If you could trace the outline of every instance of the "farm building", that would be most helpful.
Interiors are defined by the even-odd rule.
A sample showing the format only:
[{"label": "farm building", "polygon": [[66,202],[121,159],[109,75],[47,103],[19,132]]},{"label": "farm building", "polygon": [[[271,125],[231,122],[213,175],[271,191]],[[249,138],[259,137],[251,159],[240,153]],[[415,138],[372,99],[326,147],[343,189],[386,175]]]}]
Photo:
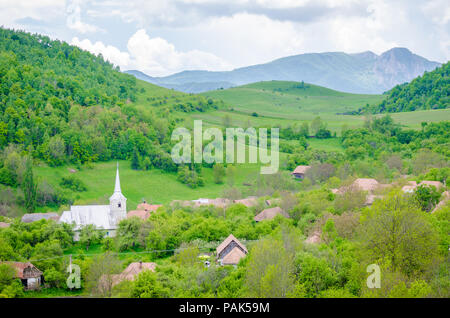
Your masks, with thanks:
[{"label": "farm building", "polygon": [[125,280],[134,280],[141,272],[146,271],[154,271],[156,267],[156,263],[150,262],[133,262],[135,263],[130,263],[127,267],[122,273],[115,275],[112,276],[113,285],[115,285]]},{"label": "farm building", "polygon": [[32,290],[37,289],[41,286],[42,282],[42,277],[43,273],[32,264],[29,262],[24,263],[22,262],[7,262],[11,265],[16,269],[16,277],[20,279],[23,285],[26,290]]},{"label": "farm building", "polygon": [[298,165],[291,174],[292,175],[296,178],[300,179],[304,179],[306,171],[310,169],[312,167],[305,165]]},{"label": "farm building", "polygon": [[237,239],[231,234],[216,248],[216,254],[218,260],[221,265],[237,265],[240,259],[244,257],[248,254],[248,251],[244,245]]},{"label": "farm building", "polygon": [[6,228],[10,226],[10,224],[8,224],[10,223],[0,222],[0,228]]},{"label": "farm building", "polygon": [[257,215],[254,218],[255,221],[258,222],[265,220],[270,220],[274,218],[278,215],[281,215],[287,218],[289,218],[289,215],[279,207],[272,207],[274,208],[269,208],[262,211]]},{"label": "farm building", "polygon": [[248,198],[234,200],[233,203],[240,204],[242,204],[246,206],[247,207],[252,207],[257,205],[258,203],[258,198],[255,196],[249,196],[251,197],[246,197]]},{"label": "farm building", "polygon": [[137,209],[128,212],[127,217],[128,218],[135,216],[139,217],[143,220],[145,220],[149,217],[151,213],[155,211],[160,207],[163,205],[151,205],[145,202],[143,202],[137,206]]}]

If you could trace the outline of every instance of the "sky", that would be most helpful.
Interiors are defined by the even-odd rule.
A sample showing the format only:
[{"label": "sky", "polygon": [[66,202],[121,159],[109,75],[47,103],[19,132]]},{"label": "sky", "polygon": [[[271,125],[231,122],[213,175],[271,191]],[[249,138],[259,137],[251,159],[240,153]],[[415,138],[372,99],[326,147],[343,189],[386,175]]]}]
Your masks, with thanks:
[{"label": "sky", "polygon": [[124,70],[137,69],[151,76],[164,76],[185,70],[202,70],[221,71],[268,62],[281,57],[305,53],[340,51],[350,53],[369,51],[379,54],[393,47],[405,47],[415,53],[433,61],[446,62],[450,57],[450,5],[448,0],[431,0],[427,1],[411,0],[267,0],[102,0],[0,0],[0,26],[48,35],[54,39],[62,40],[96,54],[102,53],[103,57]]}]

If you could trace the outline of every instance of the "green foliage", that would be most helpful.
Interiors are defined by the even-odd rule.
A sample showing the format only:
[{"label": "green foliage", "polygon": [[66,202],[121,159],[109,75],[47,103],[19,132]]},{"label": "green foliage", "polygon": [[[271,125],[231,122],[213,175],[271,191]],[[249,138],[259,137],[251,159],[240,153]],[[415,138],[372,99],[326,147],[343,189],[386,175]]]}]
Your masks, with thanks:
[{"label": "green foliage", "polygon": [[432,186],[421,185],[416,188],[414,192],[414,197],[417,202],[420,206],[422,210],[428,212],[432,210],[437,203],[438,203],[441,196],[441,193],[436,190],[436,187]]},{"label": "green foliage", "polygon": [[70,176],[66,177],[62,177],[61,181],[60,182],[60,186],[64,188],[71,189],[69,190],[80,192],[87,191],[87,188],[83,181],[79,179],[74,176]]}]

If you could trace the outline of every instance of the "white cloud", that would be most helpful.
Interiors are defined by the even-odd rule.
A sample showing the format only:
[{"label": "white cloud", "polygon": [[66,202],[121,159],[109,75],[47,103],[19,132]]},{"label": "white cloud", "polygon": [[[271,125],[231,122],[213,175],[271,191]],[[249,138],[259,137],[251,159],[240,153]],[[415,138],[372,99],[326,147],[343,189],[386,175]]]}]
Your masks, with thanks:
[{"label": "white cloud", "polygon": [[95,54],[102,54],[104,58],[123,69],[137,69],[146,73],[151,76],[163,76],[178,72],[186,69],[217,70],[227,70],[231,69],[231,65],[222,59],[210,53],[197,50],[192,50],[185,52],[181,52],[176,50],[175,46],[164,39],[159,37],[151,38],[143,28],[134,33],[128,41],[127,48],[128,52],[123,52],[113,46],[104,44],[98,41],[94,43],[87,39],[80,40],[76,37],[73,38],[71,44],[76,45]]},{"label": "white cloud", "polygon": [[78,37],[74,37],[71,42],[72,45],[75,45],[81,48],[97,55],[101,54],[105,59],[114,64],[123,67],[127,67],[130,63],[130,55],[126,52],[122,52],[114,46],[108,45],[104,45],[102,42],[98,41],[94,43],[87,39],[79,40]]},{"label": "white cloud", "polygon": [[81,6],[84,0],[72,0],[68,5],[66,9],[67,16],[66,20],[66,24],[69,29],[75,30],[81,33],[98,32],[104,32],[104,30],[94,25],[89,24],[81,21]]}]

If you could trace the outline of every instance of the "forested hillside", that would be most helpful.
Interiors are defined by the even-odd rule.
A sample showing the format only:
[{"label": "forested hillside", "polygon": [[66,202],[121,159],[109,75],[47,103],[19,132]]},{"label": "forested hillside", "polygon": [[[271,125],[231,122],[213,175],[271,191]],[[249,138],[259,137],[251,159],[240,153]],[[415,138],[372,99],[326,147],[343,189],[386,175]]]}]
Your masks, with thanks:
[{"label": "forested hillside", "polygon": [[[210,107],[216,107],[212,101],[200,96],[189,95],[159,88],[150,84],[139,85],[134,77],[123,73],[102,58],[60,41],[52,41],[48,37],[0,28],[0,150],[10,145],[15,145],[35,158],[41,159],[51,165],[60,165],[69,161],[76,164],[113,159],[128,159],[137,151],[140,155],[157,154],[159,147],[167,141],[167,136],[174,122],[166,113],[177,111],[183,112],[202,111]],[[164,165],[158,160],[158,166]]]},{"label": "forested hillside", "polygon": [[368,111],[372,113],[399,112],[415,111],[416,110],[443,109],[450,107],[450,62],[448,62],[431,72],[427,72],[422,76],[417,77],[409,83],[398,85],[386,93],[386,98],[379,104],[362,109],[362,111]]}]

